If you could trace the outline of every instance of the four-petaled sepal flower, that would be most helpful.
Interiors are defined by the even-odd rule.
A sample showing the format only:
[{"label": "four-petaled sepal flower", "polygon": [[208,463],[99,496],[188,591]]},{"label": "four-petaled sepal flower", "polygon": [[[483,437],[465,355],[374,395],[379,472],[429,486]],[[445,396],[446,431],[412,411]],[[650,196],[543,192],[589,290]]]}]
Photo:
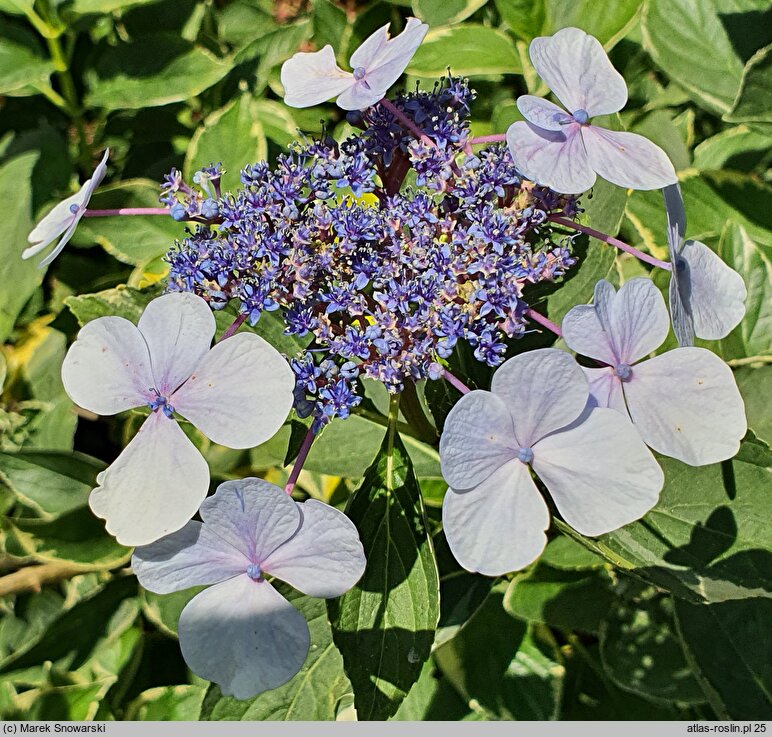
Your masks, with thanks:
[{"label": "four-petaled sepal flower", "polygon": [[267,580],[274,576],[310,596],[325,598],[338,597],[354,586],[364,572],[365,558],[356,527],[343,513],[314,499],[297,504],[281,489],[259,478],[224,482],[200,507],[202,522],[190,521],[180,531],[135,551],[131,565],[143,588],[163,594],[201,585],[211,586],[188,602],[180,615],[178,631],[183,658],[198,676],[218,683],[223,693],[243,700],[287,682],[303,666],[309,647],[309,629],[302,615]]},{"label": "four-petaled sepal flower", "polygon": [[682,196],[677,183],[663,189],[667,218],[667,235],[672,269],[669,290],[669,301],[673,330],[680,346],[692,346],[695,337],[710,340],[717,340],[725,337],[740,323],[745,313],[746,286],[741,276],[723,262],[721,258],[703,243],[693,240],[685,240],[686,218]]},{"label": "four-petaled sepal flower", "polygon": [[85,182],[77,193],[59,203],[37,224],[28,237],[28,243],[33,244],[22,252],[22,259],[28,259],[36,255],[61,235],[60,240],[50,253],[38,264],[42,267],[46,266],[52,262],[64,248],[71,238],[86,209],[89,202],[94,192],[104,178],[106,171],[106,165],[110,150],[106,149],[103,157],[91,177]]},{"label": "four-petaled sepal flower", "polygon": [[353,72],[346,72],[337,66],[333,48],[329,45],[316,52],[311,53],[299,52],[283,64],[281,71],[281,80],[285,90],[284,102],[289,106],[300,108],[316,105],[335,97],[338,106],[345,110],[362,110],[380,101],[391,86],[401,76],[427,32],[429,27],[415,18],[409,18],[402,33],[390,40],[387,24],[368,37],[349,59]]},{"label": "four-petaled sepal flower", "polygon": [[743,400],[737,388],[732,371],[718,356],[703,348],[687,347],[672,350],[645,361],[641,360],[660,346],[667,336],[669,325],[668,314],[662,295],[650,279],[636,278],[625,283],[618,292],[604,279],[595,286],[594,304],[575,307],[564,318],[562,328],[565,341],[576,352],[605,363],[607,368],[585,368],[595,406],[614,408],[634,424],[645,443],[655,450],[694,466],[711,464],[730,458],[736,454],[747,429]]},{"label": "four-petaled sepal flower", "polygon": [[195,513],[209,490],[209,471],[205,460],[172,417],[176,410],[212,441],[233,448],[251,448],[271,438],[282,425],[293,404],[294,375],[285,359],[257,334],[240,333],[211,347],[216,322],[206,301],[190,293],[169,293],[150,302],[136,326],[122,317],[101,317],[85,325],[65,357],[61,373],[65,389],[74,403],[99,415],[109,415],[145,405],[154,410],[114,463],[97,477],[98,486],[88,499],[93,512],[106,520],[107,529],[124,545],[144,545],[182,527]]},{"label": "four-petaled sepal flower", "polygon": [[529,95],[518,97],[517,105],[525,120],[513,123],[507,131],[507,142],[518,169],[527,178],[562,193],[578,194],[592,188],[597,175],[622,187],[643,190],[658,189],[677,181],[674,167],[663,150],[642,136],[633,133],[608,130],[588,123],[592,117],[616,113],[627,103],[627,86],[621,75],[615,70],[598,40],[577,28],[568,27],[551,36],[535,38],[529,48],[531,60],[537,72],[570,113],[544,99]]},{"label": "four-petaled sepal flower", "polygon": [[546,486],[564,520],[583,535],[607,533],[641,517],[655,505],[664,480],[660,467],[631,426],[615,412],[607,409],[587,409],[589,384],[571,355],[555,349],[542,349],[519,355],[505,362],[494,375],[490,391],[473,391],[463,397],[448,414],[440,444],[441,470],[450,487],[443,502],[443,526],[451,551],[465,569],[496,576],[528,565],[543,552],[550,519],[548,509],[531,476],[531,468]]}]

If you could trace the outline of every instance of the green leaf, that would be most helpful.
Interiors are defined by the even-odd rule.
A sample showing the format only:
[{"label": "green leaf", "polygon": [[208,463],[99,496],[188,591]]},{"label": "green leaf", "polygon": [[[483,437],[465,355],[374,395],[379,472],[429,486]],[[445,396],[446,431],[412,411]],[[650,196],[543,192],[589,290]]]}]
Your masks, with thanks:
[{"label": "green leaf", "polygon": [[[765,21],[763,14],[768,8],[768,0],[649,0],[645,3],[642,18],[642,28],[644,47],[652,56],[656,64],[688,91],[695,102],[709,111],[721,115],[729,112],[733,105],[742,79],[744,63],[758,48],[769,41],[763,41]],[[710,59],[712,63],[705,65],[705,59]]]},{"label": "green leaf", "polygon": [[414,685],[391,720],[396,721],[454,721],[459,720],[471,714],[469,707],[449,682],[434,666],[431,661],[427,661],[418,680]]},{"label": "green leaf", "polygon": [[42,281],[43,272],[37,266],[38,259],[21,260],[21,251],[28,246],[27,237],[32,228],[30,213],[32,193],[30,179],[39,156],[38,152],[29,152],[21,155],[0,166],[0,201],[5,202],[5,229],[0,261],[0,342],[4,342],[11,333],[16,319],[26,302]]},{"label": "green leaf", "polygon": [[416,16],[431,27],[435,27],[443,25],[451,25],[462,21],[484,6],[488,0],[412,0],[412,9]]},{"label": "green leaf", "polygon": [[178,685],[152,688],[143,692],[127,707],[124,719],[128,721],[197,721],[206,692],[206,687],[195,685]]},{"label": "green leaf", "polygon": [[99,647],[107,641],[127,630],[135,620],[139,610],[136,600],[137,583],[134,577],[125,576],[113,579],[60,614],[39,637],[27,639],[25,646],[0,663],[0,673],[6,674],[50,662],[61,668],[72,670],[87,666]]},{"label": "green leaf", "polygon": [[595,0],[544,0],[545,12],[545,22],[542,35],[551,35],[560,29],[575,26],[594,36],[608,49],[615,45],[625,34],[635,19],[643,0],[617,0],[612,3],[600,3]]},{"label": "green leaf", "polygon": [[0,0],[0,12],[6,12],[4,13],[23,15],[28,11],[32,10],[34,2],[34,0]]},{"label": "green leaf", "polygon": [[759,166],[763,168],[765,159],[769,160],[769,137],[744,125],[734,127],[724,130],[713,136],[704,140],[695,147],[693,164],[698,169],[703,170],[734,169],[744,171],[750,171]]},{"label": "green leaf", "polygon": [[87,74],[89,92],[86,98],[86,105],[110,110],[137,109],[164,105],[187,100],[199,94],[223,78],[232,68],[232,59],[219,59],[203,47],[196,46],[173,33],[160,32],[146,35],[133,43],[119,43],[116,47],[106,47]]},{"label": "green leaf", "polygon": [[772,671],[769,660],[770,634],[769,623],[772,619],[772,598],[752,598],[744,600],[704,605],[690,604],[684,601],[676,601],[675,612],[679,630],[687,656],[711,704],[721,718],[748,720],[767,720],[772,706]]},{"label": "green leaf", "polygon": [[556,570],[543,565],[539,565],[527,575],[514,578],[507,589],[504,600],[504,607],[512,615],[529,622],[541,623],[566,630],[580,630],[596,634],[613,598],[610,575],[604,570],[578,571]]},{"label": "green leaf", "polygon": [[12,544],[23,553],[43,562],[64,561],[89,568],[98,567],[108,569],[115,568],[127,562],[131,554],[131,549],[118,544],[114,538],[106,532],[103,521],[95,517],[86,506],[61,515],[52,521],[38,519],[20,518],[11,518],[5,523],[9,549]]},{"label": "green leaf", "polygon": [[504,610],[501,586],[496,588],[473,616],[450,641],[436,648],[434,657],[438,667],[475,711],[481,712],[487,718],[505,720],[548,720],[556,718],[561,697],[563,669],[557,662],[553,644],[541,640],[529,625],[510,616]]},{"label": "green leaf", "polygon": [[17,453],[0,453],[0,482],[11,490],[19,501],[40,517],[49,520],[87,506],[89,493],[96,485],[95,476],[106,467],[102,462],[83,454],[39,451],[25,451]]},{"label": "green leaf", "polygon": [[503,32],[477,24],[466,24],[453,27],[431,29],[408,66],[407,73],[416,76],[441,77],[447,75],[449,66],[454,76],[469,76],[511,74],[518,74],[522,71],[519,56],[512,40]]},{"label": "green leaf", "polygon": [[730,112],[724,116],[725,120],[732,122],[762,122],[768,124],[772,123],[772,43],[756,53],[745,66],[742,77],[741,86]]},{"label": "green leaf", "polygon": [[419,676],[423,664],[429,656],[439,616],[439,579],[430,537],[425,522],[420,491],[409,457],[399,436],[392,429],[387,432],[381,450],[349,502],[346,512],[359,531],[367,561],[365,573],[357,585],[343,596],[328,603],[334,641],[340,650],[354,690],[357,715],[360,720],[380,720],[393,715]]},{"label": "green leaf", "polygon": [[[772,246],[772,218],[764,205],[772,196],[772,188],[749,176],[735,172],[703,171],[700,176],[686,172],[680,183],[687,214],[687,238],[709,243],[718,240],[723,232],[727,221],[731,220],[743,226],[752,238],[765,245]],[[660,191],[643,192],[635,191],[629,199],[625,213],[638,233],[645,247],[657,257],[667,258],[665,211]]]},{"label": "green leaf", "polygon": [[[79,245],[92,245],[96,242],[121,262],[137,266],[142,265],[170,250],[176,240],[184,237],[184,226],[176,222],[168,215],[148,215],[146,216],[102,217],[84,218],[80,223],[73,242]],[[93,209],[105,209],[141,207],[159,207],[160,186],[149,180],[135,178],[101,188],[93,197],[90,204]]]},{"label": "green leaf", "polygon": [[708,466],[691,467],[669,458],[658,459],[665,473],[665,484],[657,506],[641,520],[591,541],[582,537],[560,522],[561,528],[603,556],[613,564],[692,602],[715,602],[759,596],[772,591],[772,528],[769,496],[770,470],[739,458]]},{"label": "green leaf", "polygon": [[675,627],[672,598],[648,588],[630,597],[617,597],[612,601],[600,633],[600,651],[606,673],[622,688],[637,694],[660,700],[682,703],[703,703],[706,699],[686,660]]},{"label": "green leaf", "polygon": [[115,288],[92,294],[76,295],[67,297],[64,302],[75,316],[81,326],[95,319],[105,316],[118,316],[123,317],[136,324],[148,303],[154,298],[160,295],[163,291],[161,285],[155,285],[141,290],[121,285]]},{"label": "green leaf", "polygon": [[143,614],[163,632],[173,637],[178,637],[178,625],[179,617],[183,609],[193,597],[199,593],[205,587],[195,587],[168,594],[156,594],[140,587],[140,598]]},{"label": "green leaf", "polygon": [[745,404],[748,425],[753,429],[757,436],[767,443],[772,443],[772,415],[769,411],[768,400],[772,393],[772,366],[766,365],[757,368],[743,367],[735,371],[735,378]]},{"label": "green leaf", "polygon": [[79,15],[94,14],[103,14],[115,12],[121,12],[130,8],[142,5],[146,5],[158,2],[160,0],[75,0],[67,7],[68,12],[72,12]]},{"label": "green leaf", "polygon": [[718,252],[722,259],[743,277],[748,293],[745,303],[746,313],[742,321],[730,334],[720,342],[722,355],[725,359],[764,355],[772,353],[772,247],[762,245],[753,239],[742,225],[728,221],[720,241]]},{"label": "green leaf", "polygon": [[525,41],[529,41],[540,34],[544,24],[544,0],[496,0],[496,6],[503,20],[515,34]]},{"label": "green leaf", "polygon": [[196,170],[211,163],[221,162],[226,172],[224,179],[226,189],[234,187],[239,183],[239,173],[243,167],[263,159],[267,156],[267,145],[253,97],[246,92],[223,108],[210,115],[192,138],[187,151],[184,168],[185,177],[189,182]]},{"label": "green leaf", "polygon": [[564,535],[560,535],[549,542],[540,558],[540,562],[556,569],[573,571],[580,570],[589,570],[602,567],[606,564],[602,557],[589,550],[571,538]]},{"label": "green leaf", "polygon": [[285,586],[280,586],[280,591],[308,620],[312,644],[306,661],[300,672],[284,685],[259,695],[255,699],[240,701],[230,697],[223,697],[218,687],[211,686],[204,700],[199,720],[240,720],[244,721],[277,720],[327,721],[336,719],[340,702],[351,692],[351,686],[343,670],[343,661],[333,642],[324,601],[305,596]]},{"label": "green leaf", "polygon": [[[352,415],[344,420],[337,419],[327,426],[317,438],[312,446],[304,467],[305,469],[334,476],[357,479],[363,476],[368,466],[367,459],[376,455],[383,439],[384,427],[356,415]],[[406,436],[402,438],[416,473],[419,477],[441,478],[438,453],[434,448],[410,437]],[[289,438],[289,429],[286,430],[280,448],[277,443],[278,453],[274,456],[279,466],[285,457]]]},{"label": "green leaf", "polygon": [[53,62],[41,54],[38,40],[31,34],[11,26],[4,26],[0,31],[0,94],[8,94],[29,86],[42,85],[47,85],[50,77],[54,70]]}]

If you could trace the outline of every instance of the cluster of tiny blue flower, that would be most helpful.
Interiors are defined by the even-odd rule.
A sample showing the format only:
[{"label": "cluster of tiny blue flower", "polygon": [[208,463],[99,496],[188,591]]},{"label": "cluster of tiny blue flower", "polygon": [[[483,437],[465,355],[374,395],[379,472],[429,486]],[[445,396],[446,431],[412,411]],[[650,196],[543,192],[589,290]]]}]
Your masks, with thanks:
[{"label": "cluster of tiny blue flower", "polygon": [[360,376],[381,381],[392,393],[402,390],[405,381],[441,377],[442,365],[461,338],[473,346],[475,358],[493,367],[505,361],[506,339],[525,332],[523,286],[561,276],[573,262],[569,249],[553,236],[547,217],[552,213],[577,213],[576,200],[522,180],[506,147],[499,144],[473,155],[468,142],[468,106],[473,94],[464,82],[450,78],[429,93],[419,91],[399,96],[393,105],[427,134],[419,140],[388,109],[378,105],[349,118],[364,131],[339,144],[328,138],[292,147],[271,170],[264,161],[247,167],[241,173],[242,188],[233,193],[220,193],[217,166],[197,173],[200,194],[183,183],[175,171],[169,176],[163,201],[181,210],[183,219],[202,221],[168,254],[170,290],[195,292],[217,310],[237,299],[240,313],[254,326],[264,311],[280,310],[287,334],[312,335],[311,349],[290,361],[297,378],[296,410],[300,416],[313,415],[318,427],[334,416],[345,417],[360,401],[355,380]]}]

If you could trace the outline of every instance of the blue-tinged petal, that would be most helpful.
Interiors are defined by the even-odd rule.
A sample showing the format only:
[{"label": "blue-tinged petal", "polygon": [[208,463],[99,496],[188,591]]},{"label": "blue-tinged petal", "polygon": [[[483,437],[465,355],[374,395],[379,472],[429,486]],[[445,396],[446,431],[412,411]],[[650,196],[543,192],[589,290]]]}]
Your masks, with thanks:
[{"label": "blue-tinged petal", "polygon": [[612,367],[598,368],[590,368],[582,367],[589,385],[591,407],[610,408],[616,410],[630,421],[625,402],[622,383]]},{"label": "blue-tinged petal", "polygon": [[280,488],[262,479],[252,477],[221,483],[215,494],[209,497],[201,504],[200,515],[209,530],[258,565],[278,547],[292,537],[298,530],[301,523],[301,515],[298,505]]},{"label": "blue-tinged petal", "polygon": [[66,392],[77,405],[97,414],[110,415],[147,404],[153,397],[151,390],[153,379],[149,355],[145,341],[136,326],[122,317],[106,316],[87,323],[80,331],[76,340],[67,352],[62,367],[62,380]]},{"label": "blue-tinged petal", "polygon": [[551,102],[542,98],[530,95],[523,95],[517,98],[517,107],[527,121],[542,129],[560,132],[570,119],[570,115],[563,109]]},{"label": "blue-tinged petal", "polygon": [[623,385],[627,406],[634,424],[644,441],[654,450],[694,466],[711,464],[733,457],[739,449],[740,442],[747,429],[743,400],[737,388],[732,371],[721,359],[711,352],[702,348],[689,347],[675,349],[634,366],[630,380]]},{"label": "blue-tinged petal", "polygon": [[245,555],[211,532],[208,527],[197,521],[190,521],[183,528],[148,545],[136,548],[132,557],[131,566],[141,585],[148,590],[162,595],[196,586],[214,584],[245,572],[251,563]]},{"label": "blue-tinged petal", "polygon": [[149,303],[139,320],[138,327],[148,345],[155,382],[153,386],[164,396],[168,397],[187,379],[209,350],[216,328],[214,316],[207,302],[200,297],[188,292],[174,292],[158,297]]},{"label": "blue-tinged petal", "polygon": [[529,466],[515,458],[502,466],[481,484],[471,490],[459,492],[449,488],[443,503],[443,527],[450,548],[457,561],[467,570],[493,576],[521,569],[539,557],[546,544],[545,532],[549,525],[549,512],[531,477]]},{"label": "blue-tinged petal", "polygon": [[608,409],[593,409],[583,422],[564,431],[552,434],[534,445],[533,469],[546,486],[565,521],[581,534],[596,535],[612,531],[641,517],[655,505],[664,482],[664,476],[658,464],[629,421],[616,411]]},{"label": "blue-tinged petal", "polygon": [[565,342],[571,349],[580,354],[603,362],[610,365],[616,365],[616,358],[610,336],[604,329],[600,319],[600,313],[597,303],[593,305],[579,305],[569,310],[562,321],[561,328]]},{"label": "blue-tinged petal", "polygon": [[[519,447],[528,447],[544,436],[571,423],[582,413],[588,398],[588,385],[582,370],[570,354],[556,349],[540,349],[517,355],[500,366],[495,373],[491,385],[492,392],[503,400],[512,418],[515,436]],[[474,442],[474,438],[470,436],[469,443]]]},{"label": "blue-tinged petal", "polygon": [[669,318],[663,297],[653,281],[647,278],[635,278],[626,282],[615,295],[611,286],[605,280],[606,289],[596,288],[597,308],[610,338],[618,363],[631,364],[650,354],[663,343],[669,331]]},{"label": "blue-tinged petal", "polygon": [[136,435],[113,463],[97,477],[98,487],[93,490],[88,501],[94,514],[106,520],[107,531],[114,535],[119,543],[129,546],[146,545],[183,527],[193,516],[206,496],[209,485],[209,470],[205,460],[173,419],[168,418],[161,412],[154,412],[145,421]]},{"label": "blue-tinged petal", "polygon": [[298,504],[301,514],[301,526],[292,538],[282,544],[263,560],[261,567],[265,571],[290,584],[295,588],[310,596],[326,598],[340,596],[354,586],[364,573],[366,562],[364,552],[357,529],[348,517],[337,509],[316,500],[309,500]]},{"label": "blue-tinged petal", "polygon": [[639,190],[648,190],[659,189],[678,181],[673,165],[665,152],[658,146],[639,134],[621,131],[612,131],[592,125],[585,125],[580,129],[590,167],[599,175],[608,181],[621,187]]},{"label": "blue-tinged petal", "polygon": [[281,81],[285,91],[284,101],[289,107],[302,108],[317,105],[339,95],[355,83],[353,75],[340,69],[337,65],[333,48],[329,45],[314,53],[298,52],[283,64],[281,70]]},{"label": "blue-tinged petal", "polygon": [[738,325],[745,315],[745,301],[747,294],[745,283],[740,275],[724,263],[722,259],[708,247],[699,241],[687,240],[681,250],[679,264],[683,262],[686,266],[679,273],[679,288],[683,301],[691,315],[694,333],[697,337],[708,340],[717,340],[725,337]]},{"label": "blue-tinged petal", "polygon": [[266,581],[254,581],[245,574],[221,582],[196,595],[181,612],[178,633],[183,657],[192,671],[202,678],[217,683],[224,695],[244,700],[281,685],[298,673],[306,658],[310,642],[308,627],[304,617]]},{"label": "blue-tinged petal", "polygon": [[577,28],[569,27],[560,30],[550,37],[534,38],[529,47],[529,55],[536,71],[555,95],[571,113],[583,109],[590,117],[614,113],[622,109],[627,101],[627,86],[622,76],[614,68],[601,44],[596,38]]},{"label": "blue-tinged petal", "polygon": [[448,484],[457,489],[468,489],[481,483],[497,469],[516,455],[518,446],[515,436],[512,416],[503,399],[490,392],[477,390],[464,395],[447,416],[440,442],[440,456],[443,477]]},{"label": "blue-tinged petal", "polygon": [[517,121],[510,126],[506,134],[508,146],[518,170],[523,176],[539,184],[565,194],[579,194],[591,189],[596,179],[596,174],[590,166],[580,132],[580,126],[575,123],[564,126],[558,131],[552,131],[540,128],[526,121]]},{"label": "blue-tinged petal", "polygon": [[219,342],[194,365],[187,381],[172,395],[171,402],[177,411],[191,422],[211,440],[231,448],[251,448],[269,440],[283,424],[292,407],[295,378],[292,370],[284,357],[265,340],[251,333],[241,333]]},{"label": "blue-tinged petal", "polygon": [[686,230],[686,214],[679,184],[673,184],[662,189],[665,204],[667,223],[667,234],[671,266],[671,277],[669,285],[669,304],[673,329],[676,338],[680,346],[691,346],[694,342],[694,328],[689,305],[684,300],[684,290],[688,294],[688,279],[681,285],[683,268],[679,269],[678,262],[680,253],[683,247]]}]

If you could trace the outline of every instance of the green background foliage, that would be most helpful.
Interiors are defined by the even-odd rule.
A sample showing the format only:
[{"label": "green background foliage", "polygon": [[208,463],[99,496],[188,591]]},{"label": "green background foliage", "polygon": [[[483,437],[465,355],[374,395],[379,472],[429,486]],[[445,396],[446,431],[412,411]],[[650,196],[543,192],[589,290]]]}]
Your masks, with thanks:
[{"label": "green background foliage", "polygon": [[[772,130],[772,8],[762,0],[349,0],[0,0],[0,190],[5,226],[0,263],[0,608],[0,717],[4,719],[394,719],[399,720],[772,718],[770,442],[772,438],[772,212],[769,141]],[[293,53],[332,44],[342,66],[364,37],[387,22],[399,28],[408,14],[432,26],[400,86],[429,85],[448,71],[469,77],[479,93],[471,111],[474,135],[500,133],[519,116],[514,101],[520,93],[547,94],[526,54],[530,39],[574,24],[598,37],[629,84],[629,103],[614,124],[646,135],[666,150],[678,170],[689,219],[688,236],[705,242],[746,279],[747,317],[727,338],[709,346],[734,368],[751,428],[736,459],[698,470],[661,458],[666,480],[659,505],[640,521],[597,539],[585,539],[556,518],[544,557],[524,571],[494,580],[462,571],[453,560],[441,531],[442,496],[436,433],[458,394],[438,381],[404,397],[397,433],[387,432],[388,395],[371,381],[355,417],[333,423],[314,445],[297,491],[345,509],[358,526],[370,561],[360,585],[329,604],[284,590],[309,622],[313,645],[305,666],[288,684],[242,703],[188,671],[176,641],[176,617],[195,591],[160,597],[141,590],[128,567],[130,551],[114,542],[86,505],[96,474],[115,458],[139,426],[140,412],[101,419],[73,407],[60,382],[61,359],[81,324],[105,314],[136,319],[162,288],[163,255],[185,231],[169,218],[88,219],[48,272],[19,257],[33,222],[89,175],[104,147],[112,149],[107,178],[93,200],[93,207],[157,206],[158,181],[174,165],[188,175],[214,160],[226,164],[225,189],[237,186],[240,166],[278,153],[302,131],[347,136],[345,117],[333,104],[300,111],[284,107],[278,69]],[[626,192],[600,181],[582,201],[585,221],[663,259],[667,256],[662,199],[658,192]],[[571,306],[588,301],[598,278],[620,284],[649,268],[597,241],[575,240],[582,261],[561,283],[526,295],[535,307],[558,322]],[[213,482],[255,474],[283,484],[306,427],[292,418],[272,440],[250,451],[228,450],[185,428],[210,464]],[[304,346],[267,313],[254,330],[289,356]],[[487,387],[491,375],[461,346],[451,359],[452,369],[474,386]],[[510,354],[555,342],[541,332],[511,344]],[[668,281],[662,272],[650,274],[664,291]],[[221,331],[235,313],[217,313]]]}]

